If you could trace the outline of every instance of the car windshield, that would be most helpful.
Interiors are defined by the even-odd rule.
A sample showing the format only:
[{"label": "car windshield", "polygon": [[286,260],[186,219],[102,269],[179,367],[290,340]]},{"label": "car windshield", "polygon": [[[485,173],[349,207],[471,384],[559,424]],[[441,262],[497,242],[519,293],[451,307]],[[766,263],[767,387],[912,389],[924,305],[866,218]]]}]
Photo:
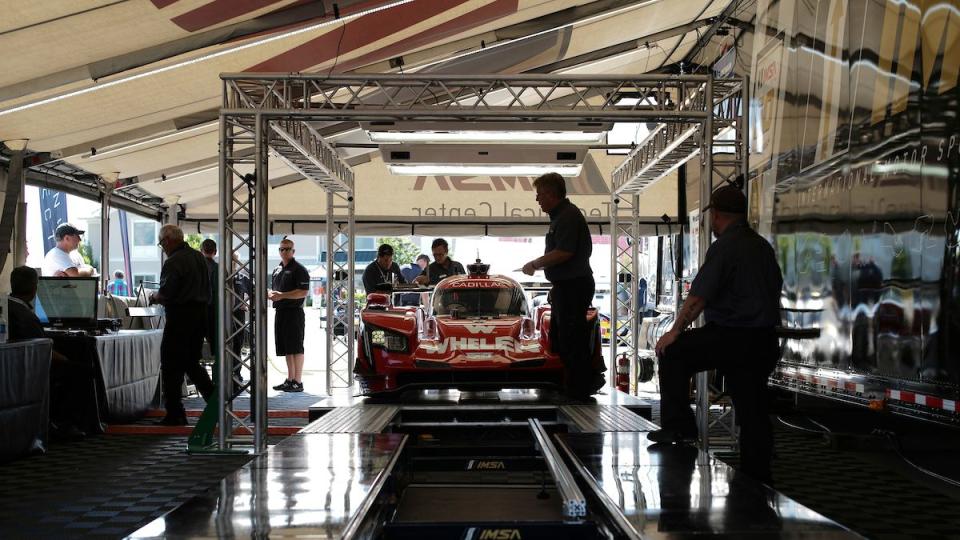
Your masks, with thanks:
[{"label": "car windshield", "polygon": [[458,317],[494,317],[504,315],[523,316],[527,314],[527,302],[520,288],[498,288],[476,289],[452,288],[442,290],[434,295],[433,304],[434,315],[454,315]]}]

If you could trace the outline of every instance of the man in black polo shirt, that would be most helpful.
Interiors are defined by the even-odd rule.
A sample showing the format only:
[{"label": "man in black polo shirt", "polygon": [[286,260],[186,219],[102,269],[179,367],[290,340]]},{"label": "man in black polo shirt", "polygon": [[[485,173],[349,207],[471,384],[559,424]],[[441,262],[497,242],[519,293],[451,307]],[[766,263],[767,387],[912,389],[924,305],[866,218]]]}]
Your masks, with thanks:
[{"label": "man in black polo shirt", "polygon": [[432,243],[432,253],[434,257],[434,262],[429,264],[415,280],[418,283],[425,285],[435,285],[447,277],[455,275],[462,275],[466,273],[462,264],[453,260],[448,257],[449,246],[446,240],[442,238],[437,238]]},{"label": "man in black polo shirt", "polygon": [[[771,245],[749,227],[746,221],[746,198],[737,186],[726,185],[714,191],[706,210],[710,211],[711,228],[717,240],[711,244],[672,329],[660,338],[656,346],[660,361],[661,406],[662,429],[647,436],[655,442],[677,442],[696,439],[697,432],[694,414],[689,405],[689,384],[694,373],[717,368],[725,374],[740,426],[741,469],[762,482],[770,482],[770,465],[773,441],[766,395],[767,380],[779,357],[779,345],[774,329],[780,321],[781,272]],[[706,323],[705,327],[684,331],[702,312]]]},{"label": "man in black polo shirt", "polygon": [[208,307],[210,288],[207,263],[202,255],[184,242],[183,231],[175,225],[167,224],[160,228],[159,245],[167,256],[161,270],[159,289],[151,295],[151,302],[164,305],[166,319],[161,346],[162,387],[165,401],[166,415],[159,423],[165,425],[187,425],[187,418],[183,407],[181,390],[184,374],[188,375],[203,398],[208,401],[212,398],[214,387],[205,368],[200,365],[203,341],[206,334]]},{"label": "man in black polo shirt", "polygon": [[376,291],[377,286],[384,283],[399,283],[403,284],[407,283],[401,272],[400,268],[393,260],[394,251],[392,246],[388,244],[383,244],[378,247],[377,258],[366,267],[362,275],[362,281],[366,295]]},{"label": "man in black polo shirt", "polygon": [[310,276],[306,268],[294,259],[294,242],[284,237],[279,246],[281,264],[272,271],[271,289],[268,293],[268,297],[276,311],[274,328],[276,355],[285,357],[288,375],[284,383],[274,387],[275,390],[290,392],[304,392],[302,377],[304,358],[305,315],[303,310],[304,300],[309,291]]},{"label": "man in black polo shirt", "polygon": [[567,199],[564,179],[558,173],[547,173],[534,181],[538,202],[542,210],[550,215],[551,220],[546,239],[544,255],[525,264],[522,270],[526,275],[533,275],[536,270],[544,269],[546,278],[552,283],[550,335],[551,347],[561,356],[566,372],[566,395],[573,400],[586,400],[603,386],[603,376],[593,370],[590,352],[590,330],[587,318],[587,312],[595,292],[595,285],[589,259],[592,252],[592,244],[588,227],[581,211]]}]

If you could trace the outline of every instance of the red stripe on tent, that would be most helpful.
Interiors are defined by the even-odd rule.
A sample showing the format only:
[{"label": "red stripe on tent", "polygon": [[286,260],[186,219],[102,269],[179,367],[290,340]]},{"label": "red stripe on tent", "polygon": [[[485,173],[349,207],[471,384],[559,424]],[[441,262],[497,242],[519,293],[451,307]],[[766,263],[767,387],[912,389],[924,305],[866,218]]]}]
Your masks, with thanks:
[{"label": "red stripe on tent", "polygon": [[472,28],[480,25],[515,13],[518,8],[518,0],[498,0],[490,4],[480,7],[473,11],[449,21],[437,25],[425,31],[389,44],[375,51],[347,61],[342,64],[342,69],[338,67],[337,72],[346,71],[374,62],[400,55],[406,52],[431,43],[438,39],[448,37],[461,32],[467,28]]},{"label": "red stripe on tent", "polygon": [[213,26],[282,1],[283,0],[213,0],[200,7],[182,14],[171,19],[172,22],[187,31],[192,32]]},{"label": "red stripe on tent", "polygon": [[177,2],[179,0],[151,0],[157,9],[162,9]]},{"label": "red stripe on tent", "polygon": [[[398,33],[412,26],[427,20],[466,2],[466,0],[420,0],[395,7],[386,12],[380,12],[349,21],[342,27],[338,26],[318,37],[262,63],[249,67],[246,72],[277,72],[304,71],[347,53]],[[345,71],[374,59],[385,59],[420,45],[458,33],[464,30],[516,12],[518,0],[498,0],[449,21],[437,25],[419,34],[394,42],[374,52],[338,65],[336,72]]]}]

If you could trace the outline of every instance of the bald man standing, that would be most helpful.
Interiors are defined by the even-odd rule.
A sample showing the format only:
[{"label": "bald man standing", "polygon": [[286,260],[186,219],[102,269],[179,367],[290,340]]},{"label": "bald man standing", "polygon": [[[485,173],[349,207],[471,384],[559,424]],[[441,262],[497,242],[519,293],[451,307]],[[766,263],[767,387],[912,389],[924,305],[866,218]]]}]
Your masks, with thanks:
[{"label": "bald man standing", "polygon": [[183,405],[181,388],[184,374],[188,375],[204,399],[208,401],[213,397],[214,387],[206,370],[199,363],[202,356],[202,347],[207,325],[207,305],[210,292],[207,264],[203,256],[184,242],[183,230],[169,223],[161,228],[158,243],[168,257],[162,266],[159,290],[151,295],[151,302],[161,304],[165,307],[166,320],[161,347],[161,361],[162,383],[166,412],[166,416],[159,423],[163,425],[187,425],[187,419]]}]

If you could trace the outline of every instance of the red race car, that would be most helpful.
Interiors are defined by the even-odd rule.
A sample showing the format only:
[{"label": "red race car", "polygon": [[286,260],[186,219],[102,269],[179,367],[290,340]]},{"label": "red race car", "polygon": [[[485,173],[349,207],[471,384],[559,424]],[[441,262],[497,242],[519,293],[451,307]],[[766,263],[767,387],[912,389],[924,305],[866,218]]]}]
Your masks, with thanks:
[{"label": "red race car", "polygon": [[[419,293],[399,291],[370,293],[360,316],[355,373],[363,394],[397,393],[408,389],[427,388],[493,389],[562,386],[563,368],[559,356],[551,350],[549,341],[550,313],[548,304],[531,311],[526,293],[521,285],[508,277],[488,274],[489,265],[478,262],[467,266],[469,274],[449,277],[438,283],[431,293],[427,307],[394,305],[393,298],[408,298]],[[591,309],[588,315],[595,336],[591,348],[594,366],[603,371],[597,310]]]}]

